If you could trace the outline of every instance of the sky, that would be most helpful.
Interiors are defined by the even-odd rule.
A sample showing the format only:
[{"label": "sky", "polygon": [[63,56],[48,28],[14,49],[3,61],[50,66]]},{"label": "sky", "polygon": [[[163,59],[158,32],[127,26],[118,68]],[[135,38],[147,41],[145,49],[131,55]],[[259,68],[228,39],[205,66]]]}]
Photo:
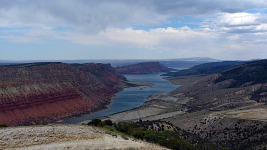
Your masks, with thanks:
[{"label": "sky", "polygon": [[66,60],[89,59],[168,59],[192,57],[209,57],[224,60],[242,60],[267,58],[267,0],[0,0],[0,60]]}]

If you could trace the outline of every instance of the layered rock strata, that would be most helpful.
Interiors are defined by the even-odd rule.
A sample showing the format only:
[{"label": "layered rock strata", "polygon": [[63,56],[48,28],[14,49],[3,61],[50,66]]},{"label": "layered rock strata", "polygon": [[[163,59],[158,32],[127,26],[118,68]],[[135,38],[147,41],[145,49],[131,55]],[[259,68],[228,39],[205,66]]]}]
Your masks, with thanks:
[{"label": "layered rock strata", "polygon": [[61,118],[83,113],[94,111],[103,107],[109,103],[112,96],[123,88],[126,78],[116,71],[108,64],[75,64],[53,63],[31,63],[33,64],[28,64],[5,66],[0,67],[0,124],[13,125],[20,125],[38,123],[45,123],[60,119]]}]

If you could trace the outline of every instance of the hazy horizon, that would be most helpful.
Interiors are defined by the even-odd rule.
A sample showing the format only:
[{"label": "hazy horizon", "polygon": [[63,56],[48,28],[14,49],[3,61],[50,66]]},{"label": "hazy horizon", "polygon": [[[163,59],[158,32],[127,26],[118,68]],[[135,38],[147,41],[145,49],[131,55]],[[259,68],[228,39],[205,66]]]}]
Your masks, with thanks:
[{"label": "hazy horizon", "polygon": [[1,0],[0,13],[0,60],[13,60],[17,61],[32,60],[96,60],[143,59],[169,59],[199,57],[208,57],[221,60],[241,60],[262,59],[267,58],[267,2],[264,0],[217,0],[219,1],[205,0],[201,1],[195,0],[175,0],[171,1],[159,0],[149,0],[145,1],[139,0],[118,0],[114,1],[104,0],[99,1],[87,0],[70,0],[66,1],[60,0],[56,1],[50,0],[45,1],[41,0],[27,0],[23,1],[17,0]]}]

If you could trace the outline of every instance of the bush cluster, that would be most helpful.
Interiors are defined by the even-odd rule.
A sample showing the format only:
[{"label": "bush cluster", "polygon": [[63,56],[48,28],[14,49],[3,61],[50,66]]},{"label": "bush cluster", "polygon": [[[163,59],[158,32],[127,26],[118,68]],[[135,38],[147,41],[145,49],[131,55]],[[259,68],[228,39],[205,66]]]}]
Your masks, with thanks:
[{"label": "bush cluster", "polygon": [[102,120],[95,118],[97,119],[94,119],[88,123],[88,125],[99,126],[97,127],[111,126],[113,125],[113,122],[111,120],[107,120],[101,121]]},{"label": "bush cluster", "polygon": [[124,122],[114,123],[110,120],[106,120],[102,121],[99,119],[93,119],[92,121],[87,124],[100,127],[104,127],[107,126],[112,127],[112,129],[123,133],[138,139],[148,141],[146,142],[156,143],[171,149],[178,150],[215,150],[217,149],[216,145],[212,144],[208,142],[201,142],[194,146],[184,139],[180,137],[179,133],[175,131],[166,130],[162,130],[159,132],[157,132],[153,130],[149,130],[147,125],[151,125],[151,123],[161,124],[158,122],[140,121],[136,123],[132,123]]}]

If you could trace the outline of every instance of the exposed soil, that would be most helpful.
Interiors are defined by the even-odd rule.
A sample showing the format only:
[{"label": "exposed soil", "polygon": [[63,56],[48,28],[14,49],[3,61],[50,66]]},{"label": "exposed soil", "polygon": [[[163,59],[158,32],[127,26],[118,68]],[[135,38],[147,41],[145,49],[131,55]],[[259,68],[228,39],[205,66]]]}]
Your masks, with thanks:
[{"label": "exposed soil", "polygon": [[134,109],[114,114],[107,117],[115,122],[126,121],[132,121],[147,120],[155,120],[167,118],[171,117],[176,115],[185,113],[186,109],[184,109],[182,105],[186,103],[186,101],[181,101],[177,98],[175,96],[171,96],[167,94],[159,94],[148,97],[146,102],[139,107]]},{"label": "exposed soil", "polygon": [[137,149],[152,150],[156,150],[167,149],[162,147],[152,144],[137,140],[127,137],[123,137],[115,133],[106,131],[101,129],[88,126],[70,125],[54,125],[50,126],[42,126],[26,127],[22,127],[8,128],[0,129],[0,149],[26,149],[30,150],[45,149],[51,149],[55,150],[62,149],[96,149]]}]

